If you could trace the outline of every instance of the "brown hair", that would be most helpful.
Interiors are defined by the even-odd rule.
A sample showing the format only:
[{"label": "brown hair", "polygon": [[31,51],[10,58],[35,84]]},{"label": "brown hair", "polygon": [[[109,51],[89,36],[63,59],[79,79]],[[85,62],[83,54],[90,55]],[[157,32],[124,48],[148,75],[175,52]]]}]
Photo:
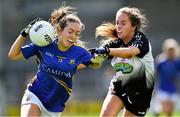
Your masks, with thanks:
[{"label": "brown hair", "polygon": [[[75,22],[80,24],[81,26],[81,31],[83,31],[85,27],[83,23],[82,23],[80,19],[77,15],[77,12],[74,10],[76,9],[70,6],[66,6],[64,2],[62,5],[62,6],[57,9],[56,9],[51,13],[51,17],[50,22],[55,28],[58,24],[62,30],[67,26],[67,22]],[[84,48],[84,43],[80,40],[77,40],[77,43],[74,45],[83,46]]]},{"label": "brown hair", "polygon": [[[120,9],[119,9],[116,14],[116,15],[121,12],[128,14],[130,20],[132,24],[132,26],[136,26],[136,30],[134,31],[142,31],[143,33],[144,29],[145,27],[146,29],[148,21],[147,20],[145,16],[146,15],[143,15],[139,9],[134,7],[124,7]],[[116,27],[114,23],[108,22],[102,24],[96,28],[96,37],[98,36],[102,36],[106,38],[107,39],[113,40],[117,38],[118,38],[116,31]]]},{"label": "brown hair", "polygon": [[51,19],[50,21],[53,26],[57,25],[58,24],[59,24],[62,30],[66,27],[68,21],[69,22],[76,22],[80,24],[81,26],[82,31],[84,29],[84,25],[81,21],[79,17],[77,16],[77,12],[74,10],[76,9],[70,6],[66,6],[65,4],[61,4],[63,5],[57,9],[54,10],[51,14]]}]

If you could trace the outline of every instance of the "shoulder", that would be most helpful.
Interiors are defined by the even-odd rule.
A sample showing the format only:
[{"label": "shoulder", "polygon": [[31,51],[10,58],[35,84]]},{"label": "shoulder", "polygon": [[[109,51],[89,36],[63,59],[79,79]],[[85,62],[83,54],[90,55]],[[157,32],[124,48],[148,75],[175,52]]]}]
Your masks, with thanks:
[{"label": "shoulder", "polygon": [[155,59],[155,63],[158,64],[165,62],[167,59],[167,57],[165,53],[162,53],[158,55],[157,56]]},{"label": "shoulder", "polygon": [[48,48],[57,46],[58,39],[55,38],[51,43],[45,46],[39,47],[42,48]]},{"label": "shoulder", "polygon": [[106,45],[105,43],[103,47],[114,48],[119,48],[122,44],[123,46],[123,41],[120,39],[114,39],[116,40],[112,40],[106,43]]},{"label": "shoulder", "polygon": [[135,37],[134,35],[135,41],[140,41],[144,43],[149,43],[149,41],[146,35],[143,33],[139,31],[137,33],[136,31]]},{"label": "shoulder", "polygon": [[177,58],[173,61],[177,64],[180,64],[180,58]]},{"label": "shoulder", "polygon": [[88,51],[84,48],[83,47],[74,45],[73,47],[72,45],[72,50],[78,52],[83,53],[87,53]]},{"label": "shoulder", "polygon": [[75,49],[80,50],[87,50],[85,48],[80,46],[75,45],[71,46]]}]

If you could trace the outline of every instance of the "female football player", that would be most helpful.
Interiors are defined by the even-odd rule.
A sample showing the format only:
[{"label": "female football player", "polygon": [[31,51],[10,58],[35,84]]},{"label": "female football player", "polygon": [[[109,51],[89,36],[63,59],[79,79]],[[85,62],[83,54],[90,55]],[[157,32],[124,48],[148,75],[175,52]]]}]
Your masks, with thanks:
[{"label": "female football player", "polygon": [[157,91],[155,92],[156,96],[155,105],[154,111],[155,109],[155,115],[157,116],[164,112],[167,115],[165,116],[172,117],[176,106],[176,104],[178,97],[178,84],[177,84],[180,77],[180,67],[179,50],[179,46],[178,42],[174,39],[173,38],[169,38],[165,40],[162,47],[162,53],[157,56],[156,59],[155,67],[157,80],[156,86],[157,84]]},{"label": "female football player", "polygon": [[154,85],[154,62],[151,50],[151,46],[149,41],[144,33],[142,32],[147,23],[146,17],[142,14],[138,8],[130,7],[125,7],[118,10],[116,14],[115,24],[109,22],[101,24],[96,30],[96,36],[102,36],[107,39],[102,41],[102,46],[97,49],[91,50],[92,53],[105,54],[112,58],[111,64],[116,72],[111,82],[108,93],[103,104],[100,116],[117,116],[120,110],[124,109],[123,116],[144,116],[147,110],[150,106],[151,97]]},{"label": "female football player", "polygon": [[27,59],[35,55],[37,60],[38,64],[38,70],[36,75],[28,85],[23,97],[21,105],[21,117],[38,116],[60,116],[64,109],[65,103],[68,99],[72,92],[72,78],[77,70],[78,66],[80,68],[87,66],[97,67],[100,63],[93,63],[89,60],[95,60],[89,52],[80,45],[81,41],[79,40],[80,34],[84,27],[81,21],[72,7],[64,5],[58,9],[53,11],[51,15],[51,23],[55,28],[57,35],[53,42],[46,46],[40,47],[34,44],[33,43],[25,46],[23,46],[29,31],[33,24],[40,19],[37,19],[33,21],[23,30],[14,43],[11,48],[8,57],[14,60],[23,59],[23,58]]}]

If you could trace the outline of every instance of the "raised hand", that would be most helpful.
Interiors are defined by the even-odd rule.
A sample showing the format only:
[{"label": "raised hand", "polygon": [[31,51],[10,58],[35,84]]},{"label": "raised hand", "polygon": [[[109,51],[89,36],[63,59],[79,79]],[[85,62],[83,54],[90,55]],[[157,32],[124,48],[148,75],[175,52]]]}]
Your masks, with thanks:
[{"label": "raised hand", "polygon": [[29,31],[31,28],[36,22],[42,20],[40,18],[36,18],[36,19],[30,22],[26,28],[25,28],[21,31],[21,35],[25,37],[29,34]]}]

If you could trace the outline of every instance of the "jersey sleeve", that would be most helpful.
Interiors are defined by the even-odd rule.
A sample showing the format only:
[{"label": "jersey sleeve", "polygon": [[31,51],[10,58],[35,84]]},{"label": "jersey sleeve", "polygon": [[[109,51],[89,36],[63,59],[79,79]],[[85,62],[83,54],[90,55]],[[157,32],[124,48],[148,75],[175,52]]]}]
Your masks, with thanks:
[{"label": "jersey sleeve", "polygon": [[161,63],[156,63],[155,66],[156,71],[158,74],[161,68]]},{"label": "jersey sleeve", "polygon": [[176,59],[175,63],[177,67],[178,71],[180,71],[180,59],[178,59],[180,58]]},{"label": "jersey sleeve", "polygon": [[119,48],[121,44],[121,40],[119,39],[115,39],[117,40],[111,41],[103,46],[103,47],[114,48]]},{"label": "jersey sleeve", "polygon": [[90,59],[94,56],[90,55],[92,54],[90,53],[89,52],[85,50],[83,54],[81,56],[81,63],[87,66],[89,66],[91,63]]},{"label": "jersey sleeve", "polygon": [[136,35],[135,38],[136,38],[134,42],[132,42],[131,46],[133,46],[139,48],[140,52],[137,56],[136,54],[137,57],[142,58],[148,53],[150,49],[148,48],[150,48],[149,45],[150,47],[148,39],[147,40],[146,36],[141,34],[142,35]]},{"label": "jersey sleeve", "polygon": [[[121,46],[122,42],[120,39],[115,39],[117,40],[111,41],[103,46],[103,47],[114,48],[119,48]],[[110,54],[107,59],[112,59],[113,57],[114,56],[110,56]]]},{"label": "jersey sleeve", "polygon": [[38,51],[38,49],[36,45],[32,43],[31,44],[23,46],[21,49],[23,55],[25,59],[31,58],[30,57],[35,55]]}]

